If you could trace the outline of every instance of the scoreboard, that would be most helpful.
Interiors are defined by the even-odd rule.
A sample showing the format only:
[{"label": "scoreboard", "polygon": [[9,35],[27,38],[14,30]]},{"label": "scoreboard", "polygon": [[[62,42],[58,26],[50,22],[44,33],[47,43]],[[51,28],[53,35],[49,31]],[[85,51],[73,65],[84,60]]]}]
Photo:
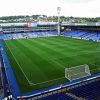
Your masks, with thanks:
[{"label": "scoreboard", "polygon": [[28,27],[37,27],[37,22],[29,22],[27,23]]}]

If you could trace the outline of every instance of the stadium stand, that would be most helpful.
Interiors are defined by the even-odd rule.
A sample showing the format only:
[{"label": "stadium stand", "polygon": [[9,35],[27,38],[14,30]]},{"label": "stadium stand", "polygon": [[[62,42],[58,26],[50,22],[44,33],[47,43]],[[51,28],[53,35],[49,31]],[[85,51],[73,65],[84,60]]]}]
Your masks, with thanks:
[{"label": "stadium stand", "polygon": [[[100,100],[100,78],[96,78],[98,79],[94,79],[84,82],[84,81],[77,84],[75,84],[71,86],[58,90],[51,92],[43,93],[43,95],[40,95],[32,98],[35,100]],[[30,98],[27,100],[31,100]]]},{"label": "stadium stand", "polygon": [[0,67],[0,100],[2,100],[4,95],[3,87],[2,84],[3,86],[2,81],[2,72]]},{"label": "stadium stand", "polygon": [[20,33],[17,34],[18,38],[22,38],[22,37]]},{"label": "stadium stand", "polygon": [[[40,93],[39,95],[35,95],[31,93],[31,94],[27,96],[26,94],[25,99],[30,100],[100,100],[100,78],[95,78],[97,79],[92,79],[84,81],[83,80],[78,83],[77,80],[75,80],[76,82],[77,83],[73,82],[75,84],[73,84],[70,82],[62,88],[58,89],[58,90],[54,88],[49,90],[53,90],[52,92],[50,91],[44,92],[43,90],[43,94],[40,90],[39,93]],[[18,32],[10,33],[0,34],[0,39],[2,40],[7,39],[11,39],[28,38],[44,37],[51,36],[57,36],[57,31],[55,30],[51,31],[51,30],[30,31],[29,30],[30,29],[26,29],[29,31],[26,32],[20,32],[19,33],[19,29],[17,30]],[[71,31],[67,31],[63,32],[63,35],[66,36],[74,37],[87,40],[93,40],[95,41],[100,40],[100,32],[87,30],[77,29],[72,29]],[[8,68],[9,66],[6,64],[8,66],[6,71],[6,67],[5,67],[2,62],[2,73],[3,71],[2,75],[4,76],[2,76],[4,88],[5,95],[7,98],[8,94],[8,91],[7,91],[8,89],[6,85],[7,83],[8,85],[8,81],[9,79],[12,85],[13,82],[14,86],[15,87],[10,87],[8,88],[12,88],[8,90],[11,90],[13,91],[11,92],[16,94],[13,94],[19,100],[22,98],[19,93],[19,90],[17,90],[17,85],[15,83],[17,82],[13,80],[13,76]],[[8,77],[6,73],[10,73],[11,75]],[[25,31],[24,29],[22,30],[21,28],[21,31]],[[5,60],[6,62],[7,64],[7,59]],[[6,55],[5,53],[4,56]],[[16,90],[15,88],[16,86]],[[18,97],[19,95],[19,99]],[[69,84],[71,85],[68,85]],[[63,90],[64,89],[66,90]],[[24,99],[24,96],[23,97]]]},{"label": "stadium stand", "polygon": [[38,100],[77,100],[72,97],[67,95],[68,94],[62,93],[58,93],[44,97]]},{"label": "stadium stand", "polygon": [[98,34],[99,33],[94,33],[96,34],[88,38],[89,39],[95,40],[99,40],[100,38],[100,33]]},{"label": "stadium stand", "polygon": [[0,38],[1,39],[12,39],[25,38],[29,38],[42,37],[52,36],[56,36],[57,35],[57,31],[37,31],[39,32],[34,32],[20,33],[15,33],[11,34],[13,33],[10,34],[0,34],[1,35]]},{"label": "stadium stand", "polygon": [[66,36],[76,37],[80,37],[82,39],[88,40],[92,40],[97,41],[95,40],[100,40],[100,32],[97,32],[85,30],[72,30],[70,31],[64,32],[63,35]]},{"label": "stadium stand", "polygon": [[100,80],[95,80],[97,81],[92,80],[94,81],[90,81],[89,83],[83,83],[79,85],[77,85],[73,87],[70,89],[69,88],[69,92],[76,95],[76,96],[85,98],[87,100],[100,100]]},{"label": "stadium stand", "polygon": [[5,39],[6,37],[6,35],[4,34],[0,34],[0,39]]},{"label": "stadium stand", "polygon": [[12,39],[12,34],[6,34],[6,38],[8,39]]},{"label": "stadium stand", "polygon": [[27,100],[100,100],[100,78],[96,78],[98,79],[94,79],[87,81],[83,81],[79,83],[77,83],[73,85],[66,87],[64,87],[58,90],[55,90],[51,92],[48,91],[40,94],[39,95],[27,98]]},{"label": "stadium stand", "polygon": [[[13,39],[14,39],[18,38],[16,34],[14,34],[16,33],[12,34]],[[7,39],[6,37],[5,39]]]}]

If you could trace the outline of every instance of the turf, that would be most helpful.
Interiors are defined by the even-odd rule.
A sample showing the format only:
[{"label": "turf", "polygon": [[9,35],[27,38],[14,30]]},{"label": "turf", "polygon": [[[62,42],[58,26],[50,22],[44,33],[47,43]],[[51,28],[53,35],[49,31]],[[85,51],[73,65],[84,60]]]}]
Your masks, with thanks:
[{"label": "turf", "polygon": [[[3,41],[4,46],[10,63],[17,81],[21,92],[23,93],[26,92],[33,90],[42,88],[50,86],[57,84],[61,84],[62,82],[69,81],[64,77],[65,72],[65,68],[70,67],[76,66],[84,64],[88,64],[90,66],[91,72],[91,73],[95,73],[99,71],[98,69],[100,64],[100,43],[95,42],[91,41],[81,40],[71,38],[63,37],[59,37],[61,36],[57,37],[49,37],[41,38],[29,39],[25,39],[7,40]],[[29,80],[32,84],[32,86],[29,85]]]}]

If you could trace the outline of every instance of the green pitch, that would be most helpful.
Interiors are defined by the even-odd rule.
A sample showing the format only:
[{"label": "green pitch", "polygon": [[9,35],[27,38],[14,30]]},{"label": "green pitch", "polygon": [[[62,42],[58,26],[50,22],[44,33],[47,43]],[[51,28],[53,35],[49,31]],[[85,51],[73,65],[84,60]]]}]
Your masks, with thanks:
[{"label": "green pitch", "polygon": [[9,60],[15,76],[19,86],[20,90],[22,93],[37,89],[38,89],[50,86],[57,84],[61,84],[63,82],[68,81],[65,77],[65,68],[69,67],[78,66],[83,64],[87,64],[90,66],[91,72],[91,73],[95,73],[99,72],[100,58],[100,43],[95,42],[91,41],[80,40],[71,38],[63,37],[59,37],[61,36],[57,37],[49,37],[43,38],[27,39],[11,40],[7,40],[3,41],[4,46]]}]

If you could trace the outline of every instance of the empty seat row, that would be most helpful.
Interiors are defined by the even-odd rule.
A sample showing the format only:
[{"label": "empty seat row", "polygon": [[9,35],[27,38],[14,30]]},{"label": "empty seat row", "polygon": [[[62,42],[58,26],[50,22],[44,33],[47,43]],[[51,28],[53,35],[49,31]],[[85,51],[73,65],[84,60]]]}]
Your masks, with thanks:
[{"label": "empty seat row", "polygon": [[[69,92],[76,95],[76,96],[86,98],[90,100],[100,100],[100,85],[100,81],[94,81],[96,82],[92,82],[88,84],[80,86],[74,88],[69,90]],[[99,98],[99,99],[95,99],[95,98]]]},{"label": "empty seat row", "polygon": [[38,100],[75,100],[75,99],[69,96],[64,93],[58,93],[56,94],[50,95],[42,98]]},{"label": "empty seat row", "polygon": [[69,31],[66,31],[62,34],[65,36],[78,37],[83,38],[81,39],[94,40],[100,40],[100,32],[97,32],[85,30],[73,30]]},{"label": "empty seat row", "polygon": [[34,38],[40,36],[44,36],[42,37],[47,36],[52,36],[57,35],[57,31],[43,31],[45,32],[42,31],[40,32],[35,32],[21,33],[17,33],[9,34],[11,33],[7,34],[0,34],[0,39],[10,39],[23,38]]}]

